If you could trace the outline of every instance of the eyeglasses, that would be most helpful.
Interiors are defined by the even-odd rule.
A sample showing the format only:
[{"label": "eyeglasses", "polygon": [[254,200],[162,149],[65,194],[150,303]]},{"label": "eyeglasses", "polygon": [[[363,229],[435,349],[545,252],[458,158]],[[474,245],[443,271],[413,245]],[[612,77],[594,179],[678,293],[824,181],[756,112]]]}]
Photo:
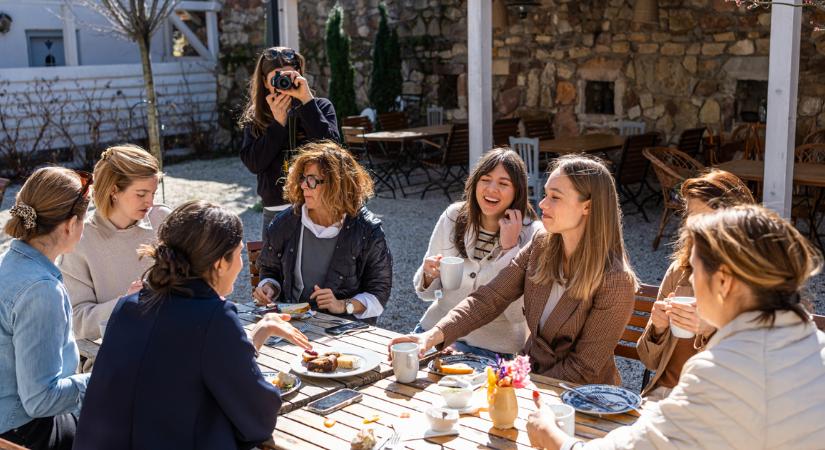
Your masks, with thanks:
[{"label": "eyeglasses", "polygon": [[80,200],[84,198],[88,192],[90,187],[93,183],[93,177],[91,173],[83,171],[74,171],[80,179],[81,183],[81,188],[77,197],[73,203],[65,220],[67,220],[74,216],[74,212],[75,208]]},{"label": "eyeglasses", "polygon": [[309,175],[303,176],[303,174],[300,178],[300,184],[302,185],[306,182],[307,187],[314,190],[319,184],[324,184],[325,180],[320,179],[313,175]]},{"label": "eyeglasses", "polygon": [[299,64],[297,56],[295,51],[291,49],[285,49],[281,50],[273,48],[264,51],[264,57],[268,60],[277,60],[283,65],[291,65],[295,66]]}]

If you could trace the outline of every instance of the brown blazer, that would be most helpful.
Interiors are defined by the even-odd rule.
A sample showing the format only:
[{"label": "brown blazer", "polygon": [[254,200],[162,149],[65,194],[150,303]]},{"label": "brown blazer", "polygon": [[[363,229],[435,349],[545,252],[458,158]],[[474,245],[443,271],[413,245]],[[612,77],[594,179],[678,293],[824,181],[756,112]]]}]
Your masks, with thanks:
[{"label": "brown blazer", "polygon": [[544,242],[542,231],[489,283],[479,288],[454,308],[435,325],[445,334],[444,346],[449,345],[461,337],[495,319],[515,300],[524,295],[524,313],[531,333],[523,351],[530,357],[533,373],[578,383],[604,383],[618,385],[622,382],[613,357],[614,349],[632,313],[634,304],[635,280],[628,272],[612,271],[605,274],[604,281],[592,298],[580,302],[565,292],[541,329],[537,332],[540,319],[553,285],[539,285],[530,280],[536,271],[537,259]]},{"label": "brown blazer", "polygon": [[[637,342],[637,350],[640,360],[647,369],[655,371],[649,382],[641,391],[641,395],[645,396],[656,387],[672,356],[678,341],[671,333],[670,328],[666,329],[662,334],[657,336],[653,328],[652,321],[648,320],[647,326]],[[678,296],[694,296],[693,288],[686,273],[674,261],[668,269],[663,279],[657,297],[657,301],[667,297],[670,293],[674,293]],[[697,353],[703,350],[713,333],[708,336],[696,335],[694,342],[694,347]]]}]

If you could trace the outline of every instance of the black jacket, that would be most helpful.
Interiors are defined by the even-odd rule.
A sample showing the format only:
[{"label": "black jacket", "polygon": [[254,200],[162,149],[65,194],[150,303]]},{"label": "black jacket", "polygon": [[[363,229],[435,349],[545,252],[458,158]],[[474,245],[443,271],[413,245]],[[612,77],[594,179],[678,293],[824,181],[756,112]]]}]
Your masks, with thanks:
[{"label": "black jacket", "polygon": [[[288,126],[283,126],[274,120],[260,137],[255,137],[252,132],[252,125],[247,125],[244,129],[244,138],[240,153],[240,157],[248,169],[257,176],[257,192],[261,197],[265,207],[281,205],[287,203],[283,198],[283,163],[291,151]],[[310,141],[317,141],[327,139],[340,141],[335,111],[331,102],[323,98],[315,98],[306,104],[297,106],[289,111],[289,121],[296,120],[296,135],[304,137],[296,140],[296,148]]]},{"label": "black jacket", "polygon": [[77,450],[124,449],[182,450],[187,449],[247,449],[267,440],[275,427],[281,400],[277,389],[263,378],[255,359],[255,351],[238,318],[234,304],[223,300],[203,280],[191,280],[185,287],[191,295],[174,294],[160,304],[147,310],[136,294],[120,299],[110,318],[85,396],[73,448]]},{"label": "black jacket", "polygon": [[[365,292],[373,294],[384,307],[389,299],[392,283],[392,258],[380,221],[364,206],[355,217],[346,217],[342,226],[324,284],[320,288],[330,288],[339,300],[351,298],[358,293]],[[277,302],[298,302],[292,298],[295,265],[302,226],[301,219],[301,209],[290,208],[279,213],[268,226],[263,249],[257,261],[261,278],[271,278],[277,280],[282,288]],[[377,318],[369,318],[363,320],[372,324],[376,323]],[[344,314],[340,316],[353,320],[359,320],[352,316]],[[311,301],[312,308],[317,310],[317,305]]]}]

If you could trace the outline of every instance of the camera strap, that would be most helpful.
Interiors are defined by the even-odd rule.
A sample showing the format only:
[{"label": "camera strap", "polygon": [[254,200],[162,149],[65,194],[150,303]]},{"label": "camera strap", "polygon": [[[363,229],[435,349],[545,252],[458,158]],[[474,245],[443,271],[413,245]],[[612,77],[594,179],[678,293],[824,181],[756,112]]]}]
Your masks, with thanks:
[{"label": "camera strap", "polygon": [[286,177],[288,175],[289,167],[289,162],[292,158],[296,150],[297,140],[297,119],[292,115],[288,115],[288,121],[287,125],[288,129],[288,133],[289,147],[284,159],[282,170],[283,170],[283,177]]}]

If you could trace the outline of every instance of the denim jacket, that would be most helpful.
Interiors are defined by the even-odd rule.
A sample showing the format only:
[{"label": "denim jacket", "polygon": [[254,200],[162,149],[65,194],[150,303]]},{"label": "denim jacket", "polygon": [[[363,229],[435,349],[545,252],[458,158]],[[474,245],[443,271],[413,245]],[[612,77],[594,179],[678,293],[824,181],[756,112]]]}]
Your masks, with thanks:
[{"label": "denim jacket", "polygon": [[79,411],[89,374],[75,374],[79,361],[79,355],[72,331],[70,300],[59,269],[40,252],[21,240],[13,240],[9,250],[0,257],[0,434],[21,426],[36,418],[52,416]]}]

